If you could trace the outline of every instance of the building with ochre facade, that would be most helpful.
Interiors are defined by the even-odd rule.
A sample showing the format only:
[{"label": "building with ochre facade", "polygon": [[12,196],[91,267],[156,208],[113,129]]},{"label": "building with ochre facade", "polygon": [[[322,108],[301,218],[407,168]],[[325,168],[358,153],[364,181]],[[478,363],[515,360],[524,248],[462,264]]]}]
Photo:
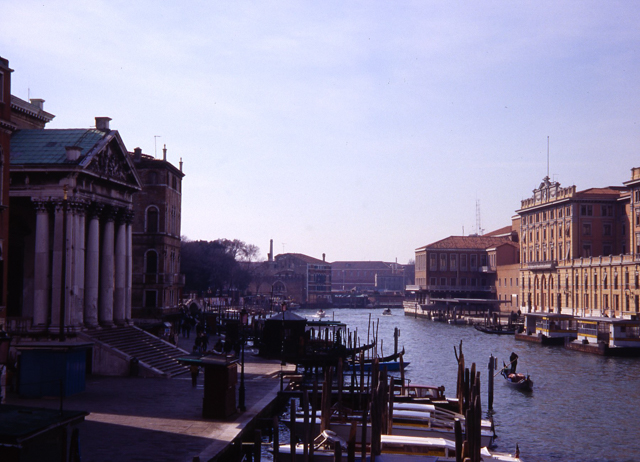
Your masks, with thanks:
[{"label": "building with ochre facade", "polygon": [[577,191],[575,185],[563,189],[558,182],[545,178],[529,199],[523,200],[517,213],[521,218],[520,228],[521,240],[521,296],[523,309],[529,312],[553,312],[585,316],[636,317],[639,311],[640,231],[640,168],[633,168],[631,178],[621,186],[614,186]]}]

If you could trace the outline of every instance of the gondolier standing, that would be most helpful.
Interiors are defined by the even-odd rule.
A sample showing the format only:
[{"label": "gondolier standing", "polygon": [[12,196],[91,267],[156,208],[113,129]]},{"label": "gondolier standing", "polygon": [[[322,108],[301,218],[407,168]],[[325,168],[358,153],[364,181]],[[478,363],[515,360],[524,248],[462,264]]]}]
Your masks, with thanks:
[{"label": "gondolier standing", "polygon": [[510,373],[515,374],[517,365],[518,355],[514,352],[512,352],[510,356],[510,364],[511,366]]}]

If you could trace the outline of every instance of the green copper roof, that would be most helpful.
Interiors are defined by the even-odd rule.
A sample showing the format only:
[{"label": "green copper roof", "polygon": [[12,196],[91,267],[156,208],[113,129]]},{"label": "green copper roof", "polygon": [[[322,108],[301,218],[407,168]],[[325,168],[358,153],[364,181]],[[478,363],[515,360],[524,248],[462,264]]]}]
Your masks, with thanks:
[{"label": "green copper roof", "polygon": [[[11,165],[36,164],[78,164],[85,156],[108,132],[92,129],[29,129],[15,131],[11,137],[11,146],[10,161]],[[81,156],[77,161],[67,161],[66,146],[75,146],[81,148]]]}]

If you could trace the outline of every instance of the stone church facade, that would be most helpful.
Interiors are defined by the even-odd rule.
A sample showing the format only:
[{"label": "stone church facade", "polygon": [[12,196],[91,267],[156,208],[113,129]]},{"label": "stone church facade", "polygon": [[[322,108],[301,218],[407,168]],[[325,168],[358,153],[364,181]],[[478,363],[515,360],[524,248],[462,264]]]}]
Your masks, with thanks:
[{"label": "stone church facade", "polygon": [[[28,128],[16,130],[11,137],[11,218],[8,316],[29,320],[26,330],[60,335],[88,328],[130,323],[131,317],[133,195],[141,189],[141,181],[119,133],[109,127],[109,117],[97,117],[95,129],[60,129]],[[22,106],[29,108],[33,103],[20,102]],[[30,109],[37,112],[37,105]]]}]

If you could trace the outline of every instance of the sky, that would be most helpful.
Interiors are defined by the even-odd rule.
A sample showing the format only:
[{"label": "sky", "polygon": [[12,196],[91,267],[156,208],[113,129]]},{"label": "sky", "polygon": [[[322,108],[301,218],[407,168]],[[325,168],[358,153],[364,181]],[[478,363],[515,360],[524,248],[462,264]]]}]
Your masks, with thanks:
[{"label": "sky", "polygon": [[564,187],[575,185],[578,190],[621,184],[631,178],[631,168],[640,166],[640,2],[620,1],[260,1],[0,0],[0,52],[12,69],[12,94],[23,99],[44,98],[44,109],[56,116],[46,128],[88,128],[95,125],[95,116],[108,116],[130,152],[137,147],[160,158],[165,144],[169,162],[183,163],[182,235],[191,240],[237,239],[257,246],[265,259],[272,239],[275,254],[293,252],[331,261],[358,260],[409,262],[417,248],[450,236],[487,232],[510,225],[522,199],[529,198],[547,174]]}]

